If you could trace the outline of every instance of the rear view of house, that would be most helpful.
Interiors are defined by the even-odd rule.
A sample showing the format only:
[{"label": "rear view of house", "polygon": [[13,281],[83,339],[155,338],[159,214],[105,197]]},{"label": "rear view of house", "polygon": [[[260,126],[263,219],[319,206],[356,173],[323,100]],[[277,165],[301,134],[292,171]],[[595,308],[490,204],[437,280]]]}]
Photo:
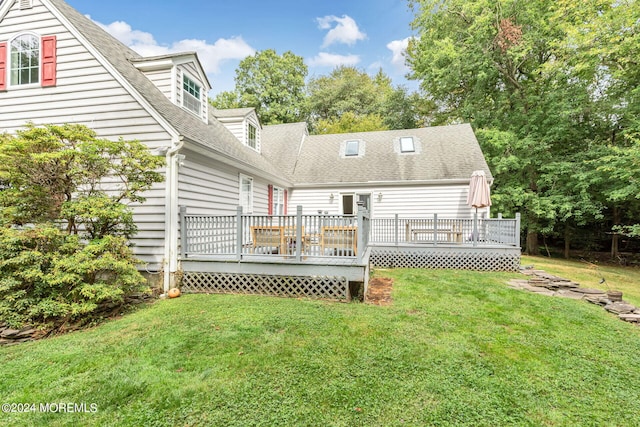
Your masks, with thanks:
[{"label": "rear view of house", "polygon": [[[0,132],[14,133],[28,122],[39,124],[79,123],[94,129],[100,138],[141,140],[155,154],[165,157],[164,182],[155,186],[146,194],[147,202],[133,207],[139,232],[133,240],[135,254],[145,263],[144,268],[168,290],[189,253],[184,216],[236,216],[240,205],[243,214],[272,221],[290,215],[329,215],[355,218],[361,209],[369,220],[397,218],[398,212],[417,218],[434,215],[470,219],[475,211],[465,204],[471,172],[481,169],[490,180],[491,175],[470,125],[339,135],[309,136],[305,122],[263,127],[254,109],[216,110],[209,106],[207,95],[212,87],[194,51],[143,58],[62,0],[5,0],[0,3]],[[311,225],[304,230],[294,224],[295,236],[282,229],[277,238],[278,255],[296,252],[299,262],[305,249],[322,255],[329,238],[310,235]],[[256,219],[243,235],[234,234],[235,252],[256,251],[260,225]],[[351,257],[364,246],[356,246],[363,233],[344,228],[345,248],[351,248]],[[318,274],[311,268],[304,268],[305,274]]]}]

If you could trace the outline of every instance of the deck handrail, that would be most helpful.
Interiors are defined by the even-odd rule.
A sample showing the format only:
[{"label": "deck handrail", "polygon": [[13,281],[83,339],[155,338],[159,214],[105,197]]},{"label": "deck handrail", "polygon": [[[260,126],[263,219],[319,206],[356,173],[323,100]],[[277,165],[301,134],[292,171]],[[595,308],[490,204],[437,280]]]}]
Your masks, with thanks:
[{"label": "deck handrail", "polygon": [[[302,206],[298,206],[295,215],[245,215],[240,206],[233,215],[210,215],[188,214],[184,207],[180,207],[180,253],[183,259],[198,255],[224,256],[231,260],[239,261],[251,257],[286,257],[300,262],[310,257],[321,258],[347,258],[363,262],[367,249],[371,244],[393,245],[416,244],[499,245],[520,247],[520,215],[510,219],[477,217],[469,218],[442,218],[436,214],[426,217],[401,218],[397,213],[393,217],[371,219],[368,211],[361,207],[356,215],[302,215]],[[266,238],[256,242],[256,230],[261,228],[266,230],[277,228],[275,234],[280,236],[276,245],[272,239]],[[334,227],[333,246],[329,246],[321,233],[330,227]]]}]

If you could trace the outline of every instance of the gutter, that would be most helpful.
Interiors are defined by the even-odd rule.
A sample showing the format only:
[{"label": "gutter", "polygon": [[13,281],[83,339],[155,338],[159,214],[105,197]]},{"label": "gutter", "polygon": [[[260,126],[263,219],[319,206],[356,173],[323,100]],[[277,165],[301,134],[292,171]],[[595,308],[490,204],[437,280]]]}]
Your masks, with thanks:
[{"label": "gutter", "polygon": [[163,288],[166,295],[171,286],[171,273],[177,272],[178,234],[177,228],[179,211],[178,202],[178,153],[184,144],[183,136],[178,136],[178,138],[173,140],[174,145],[166,152],[166,172],[165,195],[165,241],[163,271],[164,275],[163,280]]}]

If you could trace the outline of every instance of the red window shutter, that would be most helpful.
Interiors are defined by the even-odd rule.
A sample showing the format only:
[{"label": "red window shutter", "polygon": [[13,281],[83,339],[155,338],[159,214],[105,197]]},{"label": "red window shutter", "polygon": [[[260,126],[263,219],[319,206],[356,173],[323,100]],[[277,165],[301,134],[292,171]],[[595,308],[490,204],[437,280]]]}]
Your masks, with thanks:
[{"label": "red window shutter", "polygon": [[41,40],[42,57],[41,72],[41,84],[43,87],[54,86],[56,85],[56,64],[57,60],[56,49],[56,36],[44,36]]},{"label": "red window shutter", "polygon": [[0,45],[0,91],[6,90],[7,74],[7,42],[2,42]]},{"label": "red window shutter", "polygon": [[268,185],[268,215],[273,215],[273,185]]},{"label": "red window shutter", "polygon": [[284,215],[287,215],[288,196],[288,192],[285,188],[284,193]]}]

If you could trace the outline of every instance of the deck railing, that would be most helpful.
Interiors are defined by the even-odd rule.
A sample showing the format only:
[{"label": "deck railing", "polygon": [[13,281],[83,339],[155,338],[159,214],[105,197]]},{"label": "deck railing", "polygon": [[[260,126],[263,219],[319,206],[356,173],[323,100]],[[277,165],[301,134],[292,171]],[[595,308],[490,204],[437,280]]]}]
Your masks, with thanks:
[{"label": "deck railing", "polygon": [[186,209],[180,208],[180,218],[181,254],[183,259],[196,256],[215,256],[237,261],[258,257],[284,257],[301,261],[310,258],[349,258],[361,262],[370,243],[387,245],[420,244],[442,245],[447,244],[470,245],[497,245],[520,246],[520,217],[518,213],[514,219],[495,218],[491,219],[475,216],[470,219],[456,219],[440,218],[436,215],[425,218],[402,218],[398,215],[392,218],[370,219],[369,213],[361,208],[357,216],[333,215],[302,215],[302,207],[298,206],[296,215],[245,215],[240,206],[235,215],[199,215],[187,214]]},{"label": "deck railing", "polygon": [[197,255],[225,256],[229,259],[243,260],[253,257],[280,257],[295,258],[298,262],[309,257],[330,258],[350,258],[361,261],[369,244],[370,230],[370,218],[368,212],[362,208],[357,216],[331,215],[302,215],[302,207],[298,207],[296,215],[273,215],[263,216],[243,214],[242,208],[238,207],[236,215],[188,215],[183,207],[180,211],[181,225],[181,254],[183,259]]},{"label": "deck railing", "polygon": [[478,217],[475,213],[472,219],[461,219],[439,218],[437,214],[427,218],[402,218],[397,214],[392,218],[380,218],[371,220],[371,243],[391,244],[395,245],[411,243],[429,243],[434,245],[443,244],[461,244],[477,246],[479,244],[498,244],[520,247],[520,217],[518,213],[514,219],[503,219],[500,214],[498,218],[488,218]]}]

